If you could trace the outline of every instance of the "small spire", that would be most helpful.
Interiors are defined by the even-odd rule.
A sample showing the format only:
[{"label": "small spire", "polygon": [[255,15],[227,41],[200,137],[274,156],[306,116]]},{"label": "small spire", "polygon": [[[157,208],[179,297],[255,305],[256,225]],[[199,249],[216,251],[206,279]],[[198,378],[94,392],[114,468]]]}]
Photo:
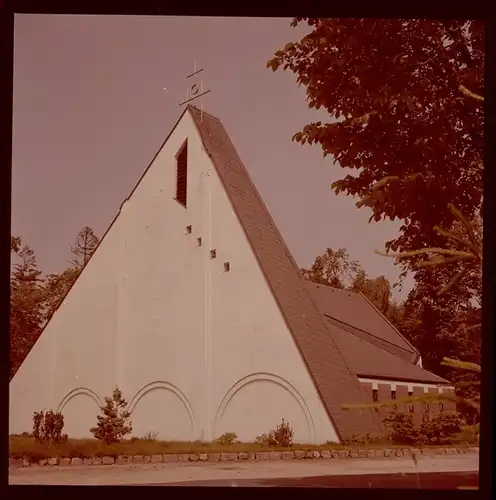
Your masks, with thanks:
[{"label": "small spire", "polygon": [[[203,68],[197,69],[196,65],[196,61],[194,61],[193,70],[191,74],[187,75],[186,79],[189,80],[187,89],[186,100],[178,104],[181,106],[185,104],[190,105],[189,103],[203,96],[211,91],[211,89],[203,90],[203,80],[198,76],[203,70]],[[200,102],[200,120],[203,121],[203,99]]]}]

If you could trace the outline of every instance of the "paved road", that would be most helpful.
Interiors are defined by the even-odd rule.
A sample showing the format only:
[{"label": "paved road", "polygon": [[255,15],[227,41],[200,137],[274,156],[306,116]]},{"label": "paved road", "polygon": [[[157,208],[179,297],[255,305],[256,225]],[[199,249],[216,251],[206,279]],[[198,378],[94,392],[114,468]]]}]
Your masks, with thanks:
[{"label": "paved road", "polygon": [[412,460],[400,459],[369,460],[365,459],[327,460],[236,462],[193,463],[97,466],[44,467],[29,467],[9,470],[9,484],[74,485],[151,485],[174,484],[195,481],[222,481],[224,485],[236,485],[241,481],[250,480],[257,484],[264,481],[297,480],[313,477],[413,473],[473,472],[478,471],[478,454],[437,457],[423,457],[419,460],[417,470]]},{"label": "paved road", "polygon": [[479,472],[428,472],[417,474],[407,473],[387,474],[347,475],[336,476],[332,475],[295,478],[251,479],[225,480],[192,481],[173,483],[165,483],[161,486],[199,486],[203,487],[220,486],[255,487],[319,487],[342,488],[380,488],[433,489],[455,490],[459,488],[478,489],[479,483]]}]

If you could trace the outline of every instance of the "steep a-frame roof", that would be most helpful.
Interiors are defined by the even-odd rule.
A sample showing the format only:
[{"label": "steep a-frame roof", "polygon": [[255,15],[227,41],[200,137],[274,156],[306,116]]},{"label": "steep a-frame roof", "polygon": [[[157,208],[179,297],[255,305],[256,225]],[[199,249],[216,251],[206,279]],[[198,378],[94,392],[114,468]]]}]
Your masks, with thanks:
[{"label": "steep a-frame roof", "polygon": [[261,268],[324,404],[341,437],[356,433],[360,434],[377,430],[380,423],[375,413],[367,409],[356,411],[343,410],[342,405],[364,403],[364,396],[356,375],[347,363],[335,341],[333,333],[338,327],[326,323],[300,275],[299,269],[250,177],[226,131],[219,119],[190,105],[189,110],[195,122],[205,148],[223,184],[235,212],[245,232]]}]

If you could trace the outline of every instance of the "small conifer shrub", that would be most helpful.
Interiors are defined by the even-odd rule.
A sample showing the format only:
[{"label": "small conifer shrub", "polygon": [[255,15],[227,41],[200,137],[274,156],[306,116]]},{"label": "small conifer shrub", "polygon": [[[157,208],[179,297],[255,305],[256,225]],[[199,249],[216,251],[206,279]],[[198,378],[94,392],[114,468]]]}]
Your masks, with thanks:
[{"label": "small conifer shrub", "polygon": [[130,413],[126,410],[127,406],[127,402],[124,398],[120,389],[115,388],[111,397],[105,397],[105,405],[101,406],[102,414],[97,417],[97,425],[89,430],[95,438],[106,444],[116,443],[120,441],[124,436],[129,435],[132,431],[132,424],[130,420]]}]

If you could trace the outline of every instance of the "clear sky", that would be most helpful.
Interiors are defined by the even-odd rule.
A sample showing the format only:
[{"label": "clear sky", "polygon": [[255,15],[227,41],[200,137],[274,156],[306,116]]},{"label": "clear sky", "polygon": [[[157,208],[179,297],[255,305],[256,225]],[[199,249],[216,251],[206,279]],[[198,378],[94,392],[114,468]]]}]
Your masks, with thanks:
[{"label": "clear sky", "polygon": [[[306,267],[328,247],[347,249],[352,259],[358,259],[371,276],[384,275],[394,282],[399,273],[392,260],[375,254],[374,250],[396,235],[399,224],[394,222],[368,223],[369,210],[355,208],[355,200],[342,194],[337,197],[330,189],[330,183],[348,173],[329,158],[323,159],[320,148],[295,144],[290,138],[307,123],[326,115],[307,109],[304,88],[299,88],[293,74],[266,70],[266,62],[276,50],[305,33],[305,28],[290,28],[288,19],[103,16],[15,15],[12,222],[12,234],[21,237],[34,248],[40,268],[46,273],[59,272],[68,267],[69,249],[81,227],[88,225],[101,237],[181,113],[179,103],[186,98],[186,75],[192,72],[194,60],[203,70],[204,87],[213,89],[204,99],[204,109],[221,119],[299,265]],[[404,297],[411,284],[410,279],[400,295]]]}]

